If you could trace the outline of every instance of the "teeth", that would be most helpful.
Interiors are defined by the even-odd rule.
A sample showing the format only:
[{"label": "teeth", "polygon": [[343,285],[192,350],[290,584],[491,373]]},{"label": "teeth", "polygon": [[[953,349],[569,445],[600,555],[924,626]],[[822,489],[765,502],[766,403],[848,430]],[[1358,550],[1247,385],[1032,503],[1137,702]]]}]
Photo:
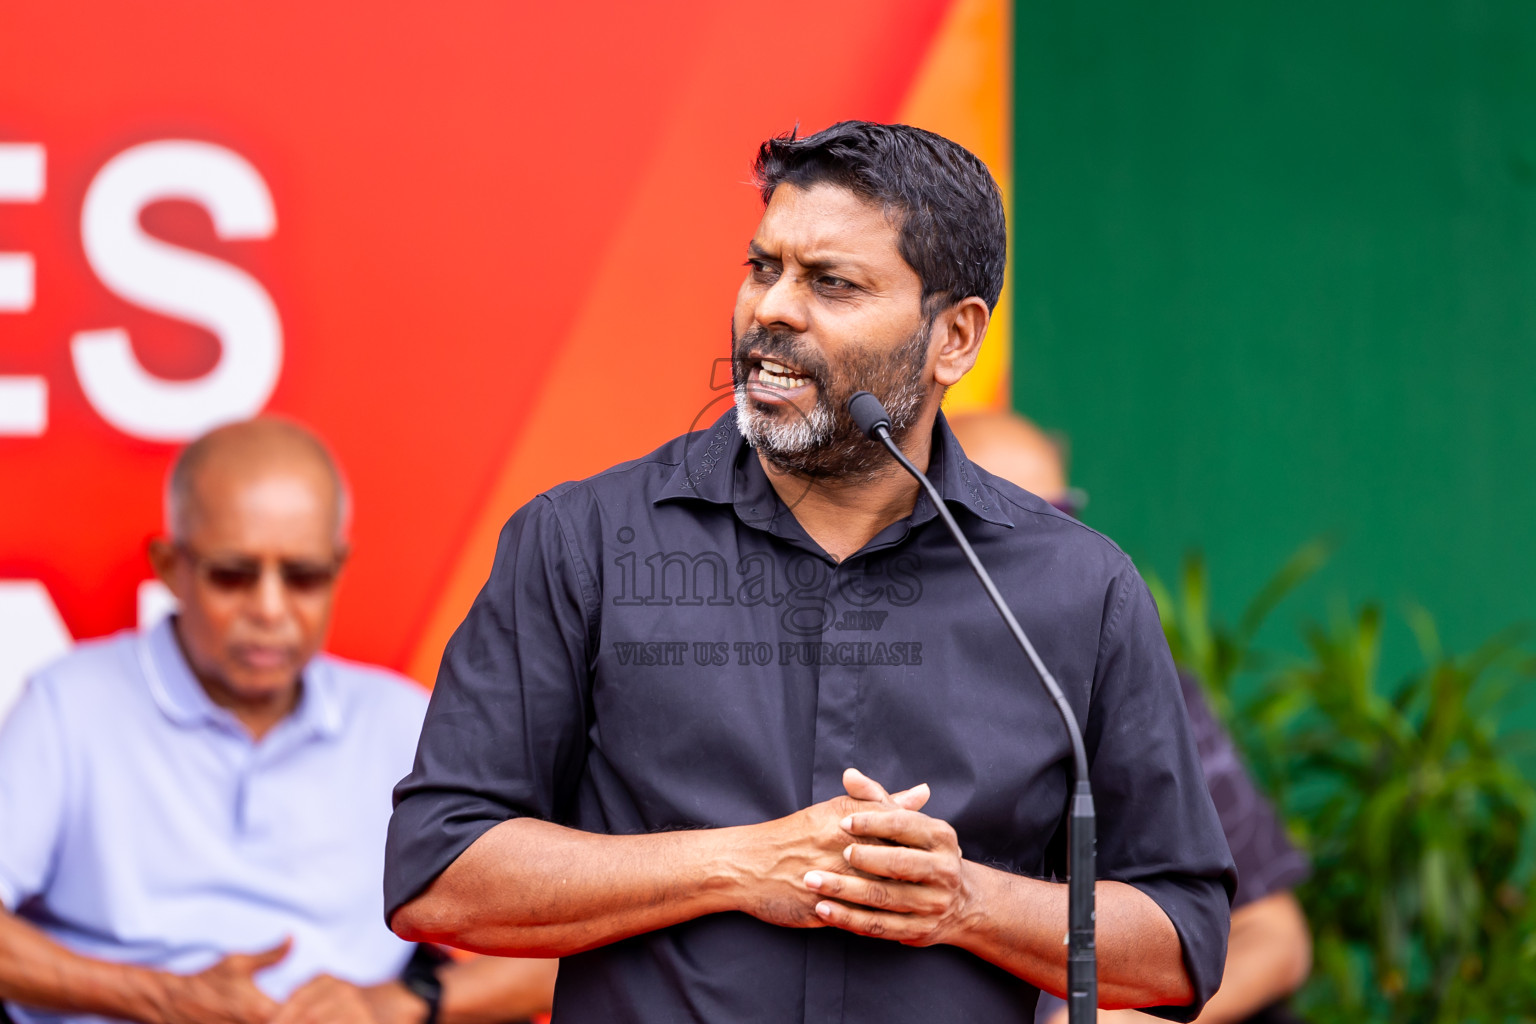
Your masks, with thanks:
[{"label": "teeth", "polygon": [[808,382],[805,378],[790,377],[772,373],[765,370],[759,370],[759,381],[777,387],[787,389],[796,388]]},{"label": "teeth", "polygon": [[766,359],[761,362],[758,375],[761,382],[779,388],[790,389],[798,387],[808,383],[808,378],[799,376],[787,366]]}]

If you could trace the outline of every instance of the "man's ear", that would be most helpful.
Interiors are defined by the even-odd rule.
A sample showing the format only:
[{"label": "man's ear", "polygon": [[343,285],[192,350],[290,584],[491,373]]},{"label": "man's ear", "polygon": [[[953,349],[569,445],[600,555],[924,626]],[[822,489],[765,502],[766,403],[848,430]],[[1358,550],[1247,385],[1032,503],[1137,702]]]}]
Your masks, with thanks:
[{"label": "man's ear", "polygon": [[971,296],[962,300],[939,316],[935,324],[936,331],[941,331],[934,374],[936,383],[945,387],[953,386],[975,365],[990,318],[990,312],[985,302],[979,297]]},{"label": "man's ear", "polygon": [[155,576],[179,599],[185,598],[179,591],[179,586],[175,572],[179,557],[174,541],[166,536],[156,536],[149,541],[147,548],[147,556]]}]

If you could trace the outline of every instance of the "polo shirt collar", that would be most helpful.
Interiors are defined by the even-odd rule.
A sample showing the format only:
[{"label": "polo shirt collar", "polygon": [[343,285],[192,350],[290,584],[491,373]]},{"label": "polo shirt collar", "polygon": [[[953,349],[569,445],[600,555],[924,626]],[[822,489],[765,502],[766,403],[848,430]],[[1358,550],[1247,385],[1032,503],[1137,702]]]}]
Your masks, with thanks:
[{"label": "polo shirt collar", "polygon": [[[760,462],[739,431],[734,408],[726,411],[710,428],[687,439],[682,460],[652,504],[684,499],[695,499],[721,505],[732,505],[743,522],[770,531],[784,510]],[[974,464],[966,456],[941,411],[935,422],[928,475],[950,508],[962,509],[987,522],[1011,528],[1014,524],[998,494],[983,480]],[[936,517],[925,491],[919,495],[909,522],[914,526]]]},{"label": "polo shirt collar", "polygon": [[[167,616],[139,638],[138,650],[140,665],[157,706],[175,724],[190,727],[201,725],[239,726],[232,714],[212,701],[193,673],[175,636],[172,616]],[[305,667],[299,703],[279,727],[326,737],[337,736],[341,728],[339,697],[330,666],[317,657]]]}]

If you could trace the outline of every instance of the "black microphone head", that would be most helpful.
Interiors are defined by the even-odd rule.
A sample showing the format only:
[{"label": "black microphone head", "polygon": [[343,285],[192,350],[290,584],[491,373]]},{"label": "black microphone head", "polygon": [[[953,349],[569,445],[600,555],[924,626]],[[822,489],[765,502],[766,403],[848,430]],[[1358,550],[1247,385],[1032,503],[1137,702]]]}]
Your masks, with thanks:
[{"label": "black microphone head", "polygon": [[879,399],[869,392],[861,390],[852,395],[848,402],[848,410],[856,425],[871,441],[880,441],[876,430],[882,427],[889,431],[891,426],[891,419]]}]

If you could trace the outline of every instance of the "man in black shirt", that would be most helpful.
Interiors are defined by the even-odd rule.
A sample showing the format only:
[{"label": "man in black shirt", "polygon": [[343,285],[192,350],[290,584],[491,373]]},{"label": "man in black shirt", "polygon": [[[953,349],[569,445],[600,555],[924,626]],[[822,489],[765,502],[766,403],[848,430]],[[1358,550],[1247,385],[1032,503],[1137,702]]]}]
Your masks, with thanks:
[{"label": "man in black shirt", "polygon": [[385,880],[390,922],[399,934],[503,954],[563,956],[554,1008],[558,1021],[1029,1021],[1038,988],[1065,988],[1066,887],[1062,883],[1071,752],[1055,711],[917,486],[860,435],[844,408],[853,391],[872,390],[891,412],[897,441],[939,488],[1064,690],[1085,734],[1099,814],[1098,955],[1101,1002],[1188,1020],[1219,985],[1234,872],[1197,760],[1153,602],[1127,558],[1113,544],[1026,492],[971,466],[938,411],[944,390],[972,367],[1002,283],[1005,235],[1000,196],[984,165],[954,143],[909,127],[846,122],[808,138],[765,142],[756,165],[767,208],[752,241],[732,323],[736,410],[646,457],[539,496],[506,524],[488,582],[447,649],[413,771],[397,788]]}]

